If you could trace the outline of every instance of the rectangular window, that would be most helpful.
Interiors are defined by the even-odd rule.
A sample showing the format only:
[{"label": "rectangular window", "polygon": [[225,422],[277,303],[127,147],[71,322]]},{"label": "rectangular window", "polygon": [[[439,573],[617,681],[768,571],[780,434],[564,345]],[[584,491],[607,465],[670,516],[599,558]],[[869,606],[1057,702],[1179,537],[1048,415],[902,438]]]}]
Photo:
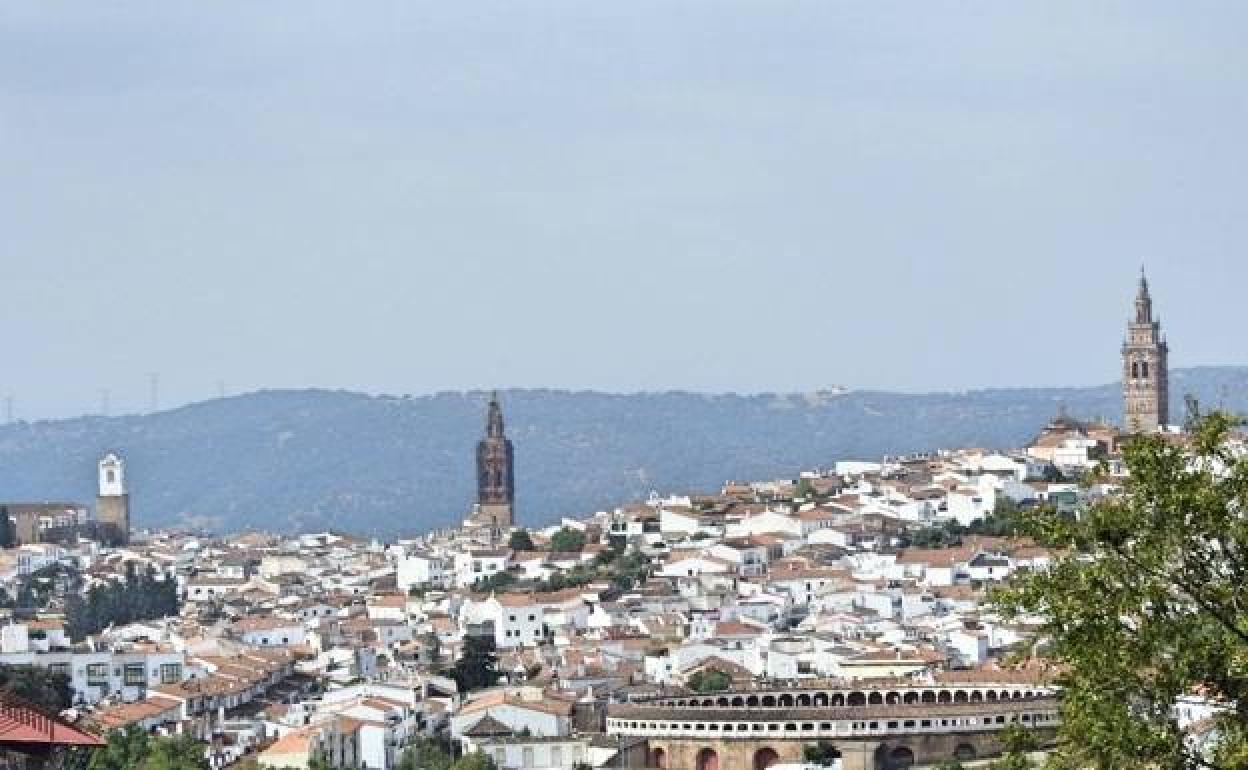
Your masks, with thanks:
[{"label": "rectangular window", "polygon": [[144,664],[140,663],[132,663],[124,665],[124,676],[123,681],[126,686],[142,686],[146,684],[146,672]]},{"label": "rectangular window", "polygon": [[180,682],[182,677],[182,666],[178,663],[173,663],[169,664],[162,664],[160,667],[160,678],[162,683],[171,684]]},{"label": "rectangular window", "polygon": [[70,676],[71,672],[71,667],[69,663],[52,663],[47,666],[49,672],[53,674],[59,674],[67,676]]},{"label": "rectangular window", "polygon": [[103,685],[108,683],[109,676],[108,663],[93,663],[87,665],[86,669],[88,685]]}]

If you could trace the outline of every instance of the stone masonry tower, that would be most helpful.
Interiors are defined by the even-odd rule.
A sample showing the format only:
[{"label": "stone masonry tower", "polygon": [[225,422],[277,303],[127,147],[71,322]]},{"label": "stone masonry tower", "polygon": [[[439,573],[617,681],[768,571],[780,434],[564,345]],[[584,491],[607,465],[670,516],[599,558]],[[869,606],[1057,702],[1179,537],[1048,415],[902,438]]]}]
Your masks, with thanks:
[{"label": "stone masonry tower", "polygon": [[505,437],[503,417],[497,394],[493,393],[489,403],[485,437],[477,445],[478,509],[477,517],[480,524],[495,530],[509,529],[513,523],[514,492],[513,443]]},{"label": "stone masonry tower", "polygon": [[130,532],[129,497],[126,487],[124,473],[124,462],[116,452],[109,451],[98,463],[98,494],[96,504],[96,520],[102,531],[102,537],[112,544],[125,544],[129,542]]},{"label": "stone masonry tower", "polygon": [[1150,433],[1169,423],[1168,346],[1160,326],[1160,321],[1154,319],[1151,298],[1146,277],[1142,270],[1134,306],[1134,318],[1128,323],[1127,332],[1122,348],[1124,412],[1124,427],[1131,432]]}]

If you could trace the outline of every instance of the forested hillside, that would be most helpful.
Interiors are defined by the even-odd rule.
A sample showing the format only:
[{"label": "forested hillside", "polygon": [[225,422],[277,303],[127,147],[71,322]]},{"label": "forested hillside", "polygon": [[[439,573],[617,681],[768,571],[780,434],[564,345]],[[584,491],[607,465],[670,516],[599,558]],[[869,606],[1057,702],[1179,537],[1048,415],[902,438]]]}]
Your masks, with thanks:
[{"label": "forested hillside", "polygon": [[[17,423],[0,427],[0,500],[94,499],[94,461],[107,448],[118,448],[127,458],[135,525],[191,524],[226,530],[253,527],[288,530],[334,527],[379,536],[410,533],[458,521],[473,501],[473,446],[482,431],[487,393],[447,393],[413,398],[310,390],[258,392],[149,415]],[[546,390],[504,391],[501,395],[515,449],[519,520],[540,523],[642,497],[650,490],[717,489],[726,478],[784,477],[837,460],[952,446],[1016,447],[1035,434],[1063,403],[1074,416],[1120,418],[1119,388],[1114,384],[1088,388],[983,390],[961,393],[904,394],[866,391],[842,394],[708,395],[677,392],[627,395]],[[1194,393],[1205,404],[1248,410],[1248,368],[1214,367],[1172,371],[1173,412],[1181,418],[1183,394]]]}]

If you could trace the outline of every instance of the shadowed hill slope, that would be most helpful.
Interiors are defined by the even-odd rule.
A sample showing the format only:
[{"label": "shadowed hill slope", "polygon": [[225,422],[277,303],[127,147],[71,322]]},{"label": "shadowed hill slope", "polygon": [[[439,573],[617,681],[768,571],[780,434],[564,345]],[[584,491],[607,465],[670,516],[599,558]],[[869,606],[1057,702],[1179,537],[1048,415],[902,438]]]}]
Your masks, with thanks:
[{"label": "shadowed hill slope", "polygon": [[[108,447],[126,455],[135,525],[199,524],[221,531],[254,527],[282,530],[334,528],[379,535],[410,534],[459,521],[474,496],[473,448],[483,428],[486,393],[450,393],[404,398],[318,390],[258,392],[149,415],[17,423],[0,427],[0,500],[94,499],[94,461]],[[643,496],[650,490],[717,489],[725,479],[790,477],[799,469],[827,465],[837,460],[955,446],[1012,447],[1032,437],[1063,403],[1072,415],[1121,418],[1119,387],[1115,385],[1079,388],[981,390],[961,393],[904,394],[866,391],[841,394],[706,395],[677,392],[626,395],[546,390],[503,391],[508,430],[516,446],[517,507],[519,523],[548,523],[562,514],[582,513]],[[1206,405],[1248,411],[1248,367],[1207,367],[1172,371],[1173,415],[1182,416],[1182,395],[1193,392]]]}]

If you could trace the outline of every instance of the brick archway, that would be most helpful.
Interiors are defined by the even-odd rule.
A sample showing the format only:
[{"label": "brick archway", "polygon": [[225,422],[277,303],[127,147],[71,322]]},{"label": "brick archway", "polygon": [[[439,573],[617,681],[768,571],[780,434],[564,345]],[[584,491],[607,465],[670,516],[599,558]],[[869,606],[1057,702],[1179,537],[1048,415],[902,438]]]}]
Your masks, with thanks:
[{"label": "brick archway", "polygon": [[758,750],[754,753],[752,765],[753,770],[766,770],[778,762],[780,758],[778,752],[774,749],[770,747],[765,747]]}]

